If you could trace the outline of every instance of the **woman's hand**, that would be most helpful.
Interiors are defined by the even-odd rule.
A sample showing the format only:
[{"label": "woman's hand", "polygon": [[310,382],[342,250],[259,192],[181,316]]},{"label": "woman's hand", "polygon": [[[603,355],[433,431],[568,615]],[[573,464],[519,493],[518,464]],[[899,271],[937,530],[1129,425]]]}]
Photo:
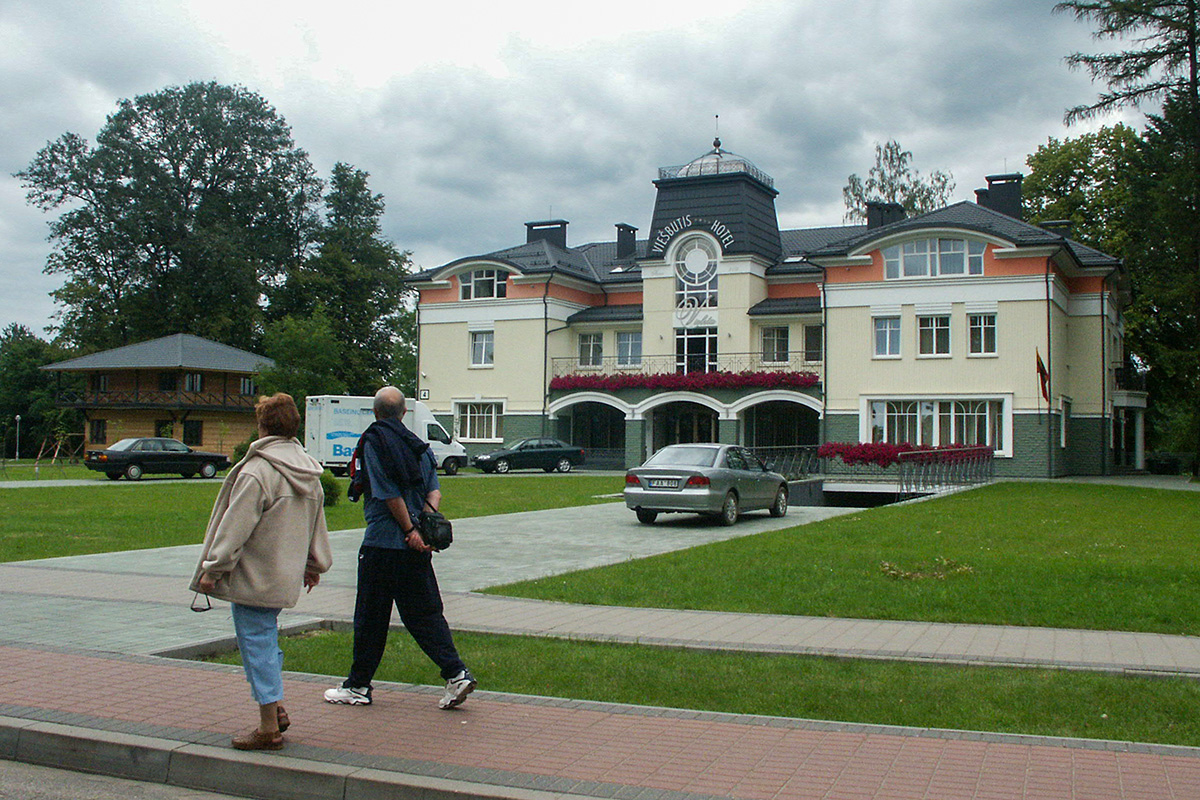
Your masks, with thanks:
[{"label": "woman's hand", "polygon": [[211,573],[205,572],[200,575],[198,583],[199,590],[203,593],[208,594],[215,590],[218,577]]},{"label": "woman's hand", "polygon": [[313,571],[306,571],[304,575],[304,585],[309,593],[312,589],[312,588],[318,585],[320,581],[320,574]]}]

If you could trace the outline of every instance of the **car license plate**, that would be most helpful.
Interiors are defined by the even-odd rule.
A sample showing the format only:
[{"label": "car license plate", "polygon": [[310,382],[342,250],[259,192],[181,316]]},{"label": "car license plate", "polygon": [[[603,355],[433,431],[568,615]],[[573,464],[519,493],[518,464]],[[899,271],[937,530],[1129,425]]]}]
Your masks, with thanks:
[{"label": "car license plate", "polygon": [[671,479],[650,479],[649,484],[651,488],[676,488],[678,484],[677,480]]}]

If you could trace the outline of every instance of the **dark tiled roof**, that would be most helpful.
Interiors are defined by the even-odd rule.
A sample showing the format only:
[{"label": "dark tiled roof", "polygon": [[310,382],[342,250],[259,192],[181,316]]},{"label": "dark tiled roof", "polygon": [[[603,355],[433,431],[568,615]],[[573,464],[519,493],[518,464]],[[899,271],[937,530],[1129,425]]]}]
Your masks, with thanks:
[{"label": "dark tiled roof", "polygon": [[[822,274],[822,269],[806,259],[844,255],[884,236],[927,229],[956,228],[975,231],[1010,241],[1017,247],[1062,245],[1066,247],[1084,267],[1118,266],[1118,260],[1052,232],[969,201],[963,201],[926,214],[870,229],[861,224],[786,230],[780,232],[784,260],[768,268],[769,276]],[[463,259],[410,276],[409,281],[428,280],[443,269],[469,260],[488,259],[510,264],[525,274],[541,274],[552,270],[601,284],[623,282],[641,277],[636,261],[648,256],[648,239],[637,240],[635,256],[617,259],[615,241],[592,242],[564,249],[544,241],[537,241]]]},{"label": "dark tiled roof", "polygon": [[1010,241],[1017,247],[1066,246],[1083,266],[1118,266],[1118,260],[1033,224],[1009,216],[969,201],[961,202],[915,217],[871,229],[859,228],[860,232],[811,252],[812,257],[845,255],[877,239],[895,234],[938,228],[957,228],[976,231]]},{"label": "dark tiled roof", "polygon": [[52,371],[84,371],[130,369],[167,369],[180,368],[252,374],[264,367],[274,366],[274,361],[266,357],[189,334],[176,334],[169,336],[125,346],[48,365],[41,368]]},{"label": "dark tiled roof", "polygon": [[855,225],[789,230],[780,231],[785,255],[792,256],[802,256],[857,235],[867,230],[865,225]]},{"label": "dark tiled roof", "polygon": [[639,304],[631,304],[629,305],[597,306],[584,309],[570,316],[567,320],[567,324],[574,324],[592,322],[616,322],[639,321],[643,320],[643,306]]},{"label": "dark tiled roof", "polygon": [[803,297],[799,298],[768,298],[754,305],[748,312],[748,316],[786,315],[819,313],[821,309],[821,300],[817,297]]}]

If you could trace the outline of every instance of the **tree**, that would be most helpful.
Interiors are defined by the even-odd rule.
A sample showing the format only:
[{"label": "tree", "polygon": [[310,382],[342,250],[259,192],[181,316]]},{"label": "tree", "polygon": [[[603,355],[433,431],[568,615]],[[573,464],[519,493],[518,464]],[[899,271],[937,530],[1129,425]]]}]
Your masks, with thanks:
[{"label": "tree", "polygon": [[371,193],[368,183],[369,173],[338,162],[334,167],[325,199],[325,222],[319,234],[319,249],[287,277],[282,287],[273,295],[269,313],[273,316],[309,317],[319,309],[328,317],[341,357],[336,375],[352,394],[372,394],[390,377],[398,340],[406,336],[415,338],[415,326],[405,322],[413,314],[406,301],[409,292],[403,283],[410,257],[381,236],[381,220],[385,205],[382,195]]},{"label": "tree", "polygon": [[1027,218],[1035,224],[1055,220],[1068,220],[1072,225],[1072,238],[1109,254],[1126,258],[1136,233],[1137,193],[1145,173],[1141,137],[1134,129],[1120,123],[1061,141],[1052,137],[1025,161],[1030,171],[1023,181],[1023,202]]},{"label": "tree", "polygon": [[884,145],[875,145],[876,163],[869,171],[865,181],[856,174],[851,174],[843,191],[847,221],[862,221],[866,219],[867,202],[887,202],[900,203],[909,216],[929,212],[948,203],[955,187],[951,174],[935,170],[926,180],[911,165],[912,151],[903,150],[897,141],[890,140]]},{"label": "tree", "polygon": [[5,432],[0,442],[0,455],[15,452],[15,415],[21,415],[21,455],[29,457],[37,454],[43,441],[59,439],[65,432],[79,430],[80,421],[77,412],[54,407],[55,376],[39,368],[60,359],[64,355],[54,346],[37,337],[25,326],[13,323],[0,332],[0,429]]},{"label": "tree", "polygon": [[305,400],[308,395],[332,394],[346,394],[348,388],[340,377],[341,347],[334,333],[332,322],[323,309],[319,308],[308,317],[288,316],[267,325],[264,335],[263,347],[265,354],[276,362],[274,366],[261,371],[259,375],[260,389],[267,394],[282,392],[292,395],[300,409],[305,407]]},{"label": "tree", "polygon": [[121,102],[98,134],[94,147],[72,132],[46,145],[17,177],[22,180],[29,201],[46,211],[63,210],[49,228],[54,247],[45,272],[65,276],[64,286],[52,293],[60,305],[59,338],[89,351],[185,331],[236,346],[255,347],[261,334],[261,287],[280,280],[309,250],[316,221],[313,205],[321,190],[305,152],[294,145],[288,125],[263,98],[247,89],[208,82],[168,88]]},{"label": "tree", "polygon": [[[1132,41],[1132,47],[1115,52],[1095,54],[1075,53],[1068,57],[1069,66],[1085,69],[1108,87],[1094,102],[1069,109],[1065,117],[1069,123],[1120,107],[1162,101],[1163,116],[1152,116],[1149,147],[1154,151],[1148,174],[1152,176],[1155,220],[1164,225],[1147,244],[1146,260],[1139,265],[1150,274],[1134,279],[1160,295],[1144,299],[1144,307],[1152,313],[1141,317],[1146,335],[1155,330],[1171,341],[1158,354],[1158,363],[1150,362],[1152,380],[1178,399],[1178,412],[1193,420],[1190,447],[1194,452],[1193,471],[1200,475],[1200,470],[1200,385],[1194,356],[1200,347],[1200,201],[1200,0],[1070,0],[1056,4],[1055,11],[1073,13],[1077,19],[1096,22],[1095,38]],[[1151,336],[1143,335],[1140,342],[1151,351],[1156,345]]]}]

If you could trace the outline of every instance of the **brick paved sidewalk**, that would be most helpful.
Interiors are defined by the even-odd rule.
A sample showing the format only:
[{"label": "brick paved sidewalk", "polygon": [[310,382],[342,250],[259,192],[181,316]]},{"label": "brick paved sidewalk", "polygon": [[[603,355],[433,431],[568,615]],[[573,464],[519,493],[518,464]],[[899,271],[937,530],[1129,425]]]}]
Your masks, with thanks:
[{"label": "brick paved sidewalk", "polygon": [[581,702],[477,692],[462,708],[447,712],[436,709],[437,688],[379,684],[371,707],[331,706],[320,699],[331,679],[289,674],[285,682],[286,703],[294,723],[282,754],[240,754],[228,748],[230,734],[253,726],[256,714],[239,668],[166,659],[0,643],[0,757],[86,769],[228,793],[273,797],[403,797],[403,786],[428,796],[531,797],[570,796],[680,800],[720,797],[772,800],[776,798],[994,800],[1069,798],[1200,798],[1200,749],[854,725]]}]

